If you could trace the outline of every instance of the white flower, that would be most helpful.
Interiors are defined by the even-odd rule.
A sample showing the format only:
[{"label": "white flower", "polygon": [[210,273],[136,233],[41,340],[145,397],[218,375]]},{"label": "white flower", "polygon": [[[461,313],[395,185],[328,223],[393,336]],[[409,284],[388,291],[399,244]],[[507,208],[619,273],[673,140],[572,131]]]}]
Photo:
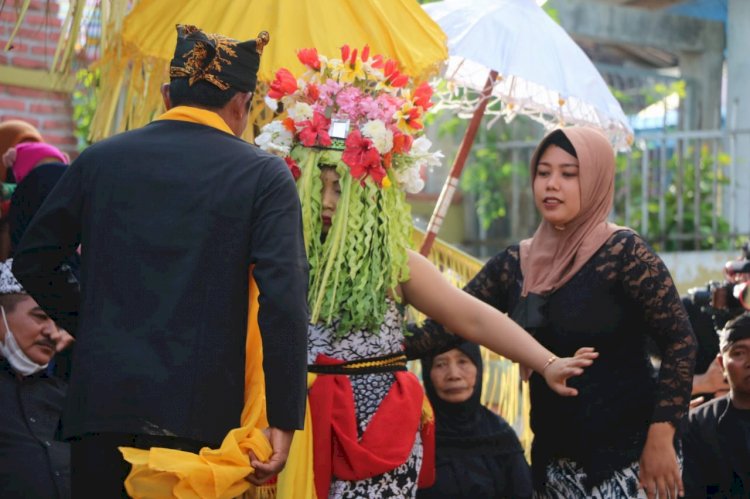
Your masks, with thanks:
[{"label": "white flower", "polygon": [[418,193],[424,188],[425,184],[420,174],[420,168],[416,165],[415,165],[401,172],[394,170],[398,181],[403,187],[406,192],[413,193]]},{"label": "white flower", "polygon": [[288,155],[292,146],[293,136],[283,125],[281,121],[276,120],[269,123],[261,129],[261,133],[256,137],[255,142],[262,150],[284,157]]},{"label": "white flower", "polygon": [[312,119],[313,115],[313,108],[309,104],[302,102],[298,102],[288,109],[288,115],[296,122]]},{"label": "white flower", "polygon": [[383,120],[370,120],[361,129],[363,135],[372,140],[375,147],[380,154],[385,154],[391,151],[393,147],[393,133],[385,127]]},{"label": "white flower", "polygon": [[432,145],[431,141],[425,136],[421,136],[414,140],[412,146],[411,151],[416,153],[420,155],[427,154],[429,150]]},{"label": "white flower", "polygon": [[264,98],[264,101],[267,106],[275,112],[276,112],[278,105],[278,101],[266,95]]},{"label": "white flower", "polygon": [[430,152],[429,150],[432,144],[431,141],[424,136],[421,136],[414,141],[409,154],[415,161],[415,165],[419,167],[425,166],[429,168],[438,167],[442,164],[441,160],[444,156],[440,151]]}]

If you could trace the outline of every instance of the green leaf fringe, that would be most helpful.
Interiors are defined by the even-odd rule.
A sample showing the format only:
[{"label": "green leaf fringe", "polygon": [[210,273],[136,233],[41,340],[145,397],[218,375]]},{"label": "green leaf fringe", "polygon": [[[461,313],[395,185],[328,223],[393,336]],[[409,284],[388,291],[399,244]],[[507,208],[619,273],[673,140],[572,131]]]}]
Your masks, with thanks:
[{"label": "green leaf fringe", "polygon": [[[348,166],[341,161],[341,151],[315,149],[295,146],[290,154],[303,171],[297,183],[302,206],[304,238],[310,267],[308,299],[312,323],[322,322],[330,326],[335,326],[337,334],[343,335],[352,330],[378,330],[384,319],[387,308],[386,296],[398,300],[397,285],[409,278],[407,249],[410,245],[412,227],[410,209],[403,191],[395,187],[379,188],[369,177],[363,183],[351,177]],[[341,195],[327,237],[322,241],[321,198],[323,185],[320,177],[320,164],[335,166],[340,178]]]}]

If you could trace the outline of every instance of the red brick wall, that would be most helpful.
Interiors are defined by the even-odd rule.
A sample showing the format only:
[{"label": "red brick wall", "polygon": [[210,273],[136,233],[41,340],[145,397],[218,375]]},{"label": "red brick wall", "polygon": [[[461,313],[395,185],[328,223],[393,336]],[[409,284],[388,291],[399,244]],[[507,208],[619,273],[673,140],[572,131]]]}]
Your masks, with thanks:
[{"label": "red brick wall", "polygon": [[[57,16],[58,5],[57,1],[32,0],[21,27],[14,39],[12,51],[3,51],[16,21],[20,0],[6,0],[0,15],[0,72],[3,65],[27,69],[46,69],[51,65],[59,35],[61,23]],[[70,94],[62,92],[53,92],[0,84],[0,120],[21,119],[37,127],[46,141],[69,153],[76,153],[76,139],[73,133],[74,127]]]}]

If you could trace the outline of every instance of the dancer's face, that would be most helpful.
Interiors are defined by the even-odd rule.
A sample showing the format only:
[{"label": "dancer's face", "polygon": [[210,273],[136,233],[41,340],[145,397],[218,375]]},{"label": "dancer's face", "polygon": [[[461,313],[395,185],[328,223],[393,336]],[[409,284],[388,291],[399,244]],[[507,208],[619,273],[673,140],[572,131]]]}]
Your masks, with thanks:
[{"label": "dancer's face", "polygon": [[332,218],[335,213],[341,193],[340,183],[339,182],[340,176],[333,167],[323,166],[321,169],[322,190],[321,197],[321,208],[322,230],[325,235],[330,229],[332,222]]},{"label": "dancer's face", "polygon": [[578,159],[555,145],[550,145],[543,153],[538,163],[533,184],[533,191],[536,206],[543,218],[556,227],[563,227],[577,216],[581,208],[581,203]]},{"label": "dancer's face", "polygon": [[470,358],[459,349],[452,349],[434,358],[430,374],[431,380],[438,396],[447,402],[456,403],[464,402],[470,398],[474,390],[477,376],[477,367]]}]

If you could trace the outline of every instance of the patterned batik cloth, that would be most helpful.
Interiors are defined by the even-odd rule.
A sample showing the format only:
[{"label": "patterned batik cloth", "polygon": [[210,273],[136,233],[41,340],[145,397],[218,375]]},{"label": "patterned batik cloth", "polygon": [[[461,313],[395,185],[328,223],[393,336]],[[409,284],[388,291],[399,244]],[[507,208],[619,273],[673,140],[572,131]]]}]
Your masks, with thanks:
[{"label": "patterned batik cloth", "polygon": [[[629,466],[615,472],[613,476],[590,490],[585,487],[584,483],[586,475],[578,464],[568,459],[559,459],[546,466],[546,486],[543,490],[534,492],[534,499],[559,499],[582,498],[607,499],[648,499],[645,491],[639,487],[639,477],[640,467],[638,462],[634,462]],[[680,470],[682,470],[683,461],[681,452],[677,452]]]},{"label": "patterned batik cloth", "polygon": [[[359,360],[403,352],[403,316],[394,302],[389,300],[388,309],[379,331],[373,332],[364,330],[352,331],[342,336],[335,335],[336,323],[329,327],[321,324],[309,325],[308,352],[308,364],[313,364],[319,354],[345,361]],[[358,498],[367,497],[390,498],[415,498],[419,471],[421,467],[423,450],[419,432],[410,455],[404,464],[389,472],[368,479],[356,481],[345,481],[332,478],[329,494],[329,498]],[[394,382],[395,378],[394,373],[374,373],[349,376],[354,395],[355,409],[359,436],[361,436]]]}]

